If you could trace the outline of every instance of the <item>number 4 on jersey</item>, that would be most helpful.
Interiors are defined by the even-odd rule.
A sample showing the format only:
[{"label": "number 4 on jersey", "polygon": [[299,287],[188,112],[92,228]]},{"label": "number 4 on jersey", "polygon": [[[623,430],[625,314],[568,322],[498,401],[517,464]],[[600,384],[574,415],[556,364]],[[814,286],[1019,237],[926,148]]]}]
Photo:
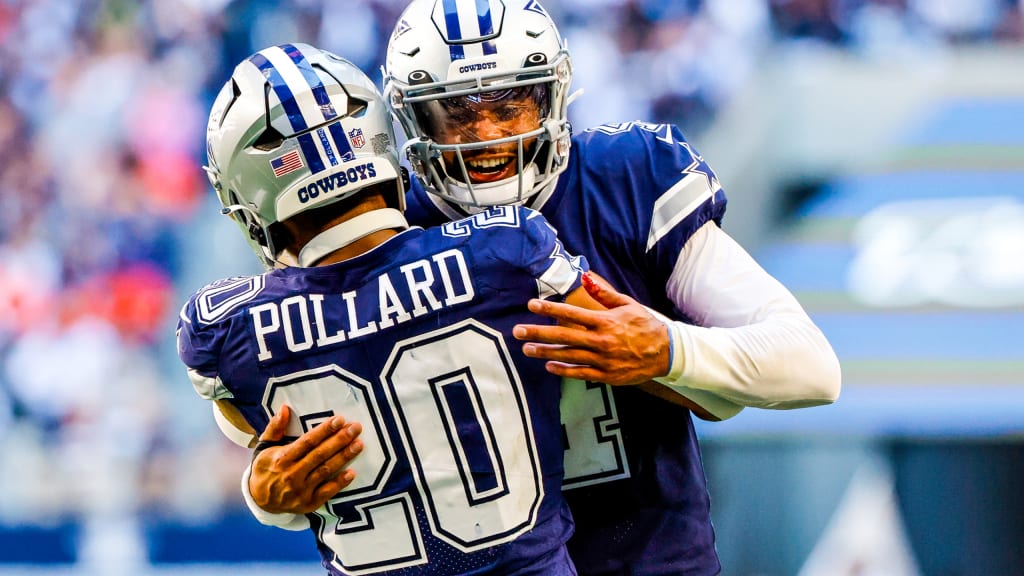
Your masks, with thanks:
[{"label": "number 4 on jersey", "polygon": [[563,481],[563,490],[598,484],[629,477],[630,475],[611,386],[601,383],[585,382],[573,379],[563,379],[560,406],[561,419],[567,442],[564,457],[565,474]]}]

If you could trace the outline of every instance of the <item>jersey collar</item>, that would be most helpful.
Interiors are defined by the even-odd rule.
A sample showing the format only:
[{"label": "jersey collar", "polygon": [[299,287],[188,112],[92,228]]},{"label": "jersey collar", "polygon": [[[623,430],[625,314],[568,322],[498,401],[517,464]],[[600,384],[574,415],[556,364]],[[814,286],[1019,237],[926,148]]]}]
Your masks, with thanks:
[{"label": "jersey collar", "polygon": [[331,253],[368,235],[378,231],[392,228],[407,229],[409,226],[402,212],[392,208],[384,208],[370,211],[327,229],[314,237],[299,251],[298,262],[301,267],[310,267]]}]

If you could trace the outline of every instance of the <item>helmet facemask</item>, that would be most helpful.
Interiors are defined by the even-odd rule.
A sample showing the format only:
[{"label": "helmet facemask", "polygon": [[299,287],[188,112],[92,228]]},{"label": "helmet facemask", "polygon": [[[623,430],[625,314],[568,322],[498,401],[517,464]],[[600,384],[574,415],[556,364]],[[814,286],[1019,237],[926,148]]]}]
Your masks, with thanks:
[{"label": "helmet facemask", "polygon": [[[551,144],[552,133],[547,129],[553,124],[549,117],[551,102],[548,82],[424,101],[411,105],[418,124],[432,145],[424,146],[420,139],[406,149],[421,162],[428,156],[430,160],[426,168],[452,195],[455,202],[472,207],[521,203],[532,194],[537,181],[538,162],[544,163],[545,171],[550,171],[550,163],[553,159],[546,151]],[[508,179],[518,175],[515,186],[509,186]]]},{"label": "helmet facemask", "polygon": [[[519,10],[488,0],[494,32],[468,39],[469,29],[461,28],[462,38],[456,41],[440,21],[441,14],[451,15],[448,3],[444,9],[430,0],[417,0],[406,10],[389,45],[385,89],[390,104],[409,138],[404,151],[428,190],[469,211],[495,205],[522,204],[553,187],[567,163],[571,130],[566,117],[572,63],[550,18],[534,2]],[[456,2],[455,12],[482,10],[477,3]]]}]

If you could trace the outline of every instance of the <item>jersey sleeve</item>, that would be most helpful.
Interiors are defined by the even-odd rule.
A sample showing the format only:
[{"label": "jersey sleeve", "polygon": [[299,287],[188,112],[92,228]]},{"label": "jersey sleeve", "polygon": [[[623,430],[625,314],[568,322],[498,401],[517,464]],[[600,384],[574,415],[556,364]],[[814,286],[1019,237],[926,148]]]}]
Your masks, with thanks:
[{"label": "jersey sleeve", "polygon": [[557,236],[557,232],[539,212],[530,209],[519,207],[520,212],[523,216],[527,242],[524,252],[524,261],[528,269],[537,281],[539,298],[545,299],[557,297],[561,299],[581,286],[581,276],[590,269],[585,256],[569,254]]},{"label": "jersey sleeve", "polygon": [[726,207],[726,197],[716,174],[677,127],[672,125],[631,122],[623,124],[606,125],[586,131],[579,140],[582,150],[577,157],[585,163],[585,183],[602,212],[600,220],[609,229],[596,232],[612,235],[624,246],[626,257],[636,258],[649,273],[649,281],[663,285],[667,282],[683,247],[692,235],[708,222],[721,223]]},{"label": "jersey sleeve", "polygon": [[201,289],[189,297],[179,313],[176,332],[178,357],[185,366],[187,373],[195,391],[201,397],[208,400],[215,400],[233,397],[231,393],[222,382],[219,375],[220,355],[225,338],[225,332],[219,323],[210,319],[204,302],[208,301],[209,293],[226,281],[219,281]]},{"label": "jersey sleeve", "polygon": [[[514,207],[498,207],[498,210],[511,211],[519,227],[500,228],[499,235],[506,238],[495,238],[490,242],[506,253],[504,259],[523,269],[536,281],[537,297],[544,299],[562,299],[581,285],[582,274],[590,269],[587,259],[582,256],[570,254],[558,238],[557,232],[542,214],[532,209],[518,206]],[[519,246],[518,250],[512,251],[513,246]],[[509,236],[515,234],[518,241]]]}]

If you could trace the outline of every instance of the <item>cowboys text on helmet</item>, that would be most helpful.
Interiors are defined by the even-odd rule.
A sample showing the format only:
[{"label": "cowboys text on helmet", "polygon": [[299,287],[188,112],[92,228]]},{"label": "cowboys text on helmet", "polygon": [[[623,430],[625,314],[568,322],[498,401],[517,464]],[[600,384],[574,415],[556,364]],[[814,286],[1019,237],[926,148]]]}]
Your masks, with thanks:
[{"label": "cowboys text on helmet", "polygon": [[214,101],[207,128],[208,173],[222,206],[241,227],[253,250],[266,266],[274,267],[280,246],[275,246],[275,225],[297,214],[348,198],[374,183],[393,182],[397,197],[392,200],[396,207],[404,207],[398,158],[390,113],[374,83],[358,67],[335,55],[304,44],[285,44],[260,50],[239,64]]}]

